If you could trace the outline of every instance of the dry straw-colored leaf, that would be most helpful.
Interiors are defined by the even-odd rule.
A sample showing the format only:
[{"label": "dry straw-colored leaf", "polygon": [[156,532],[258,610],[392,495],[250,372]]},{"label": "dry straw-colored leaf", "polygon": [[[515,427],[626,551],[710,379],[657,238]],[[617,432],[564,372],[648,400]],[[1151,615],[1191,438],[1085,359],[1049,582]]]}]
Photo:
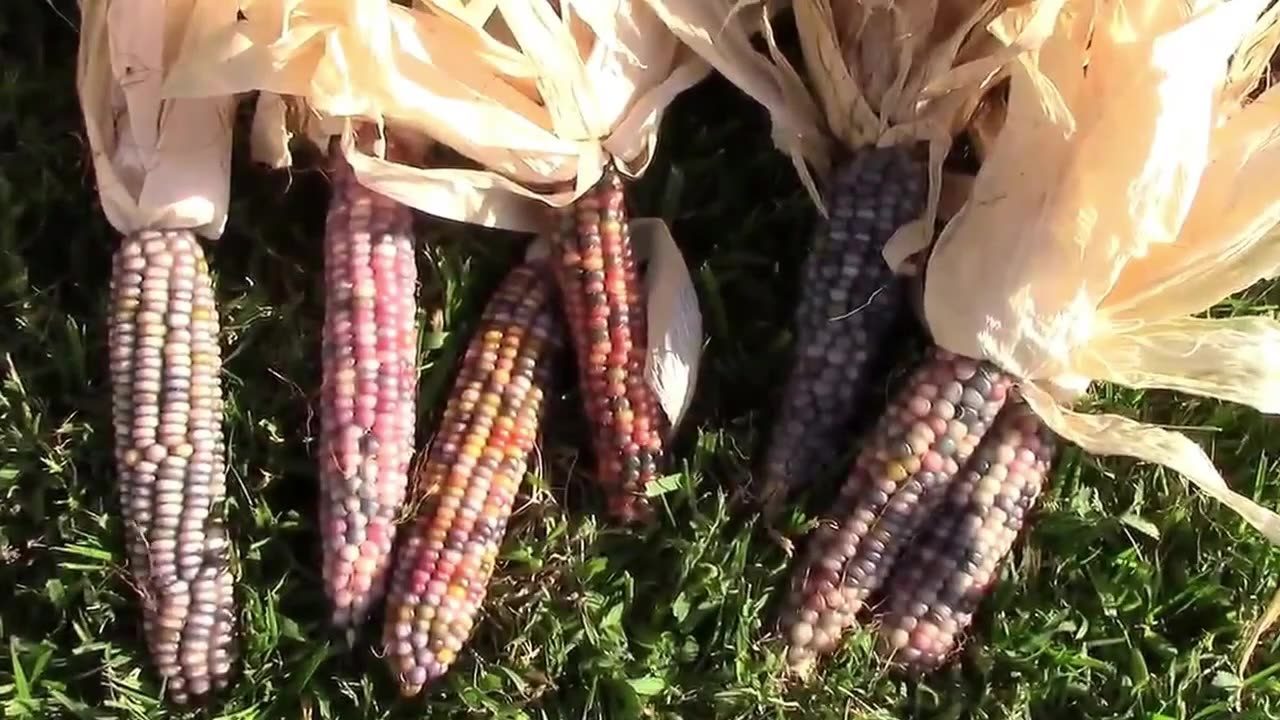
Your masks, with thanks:
[{"label": "dry straw-colored leaf", "polygon": [[[284,139],[269,140],[295,131],[322,138],[336,133],[360,183],[436,217],[516,230],[537,230],[548,206],[566,206],[597,182],[610,162],[631,178],[643,173],[652,159],[662,116],[675,97],[707,76],[711,68],[673,35],[643,0],[503,0],[463,3],[453,0],[418,0],[413,9],[378,0],[245,0],[239,3],[243,19],[196,43],[187,43],[165,86],[170,97],[200,97],[257,90],[302,101],[311,120],[302,128],[281,126],[277,112],[255,128],[264,161],[277,165],[284,161]],[[470,161],[467,167],[421,167],[399,163],[355,147],[352,128],[357,122],[421,135],[452,149]]]},{"label": "dry straw-colored leaf", "polygon": [[[659,125],[667,107],[679,94],[707,76],[711,67],[676,37],[644,0],[487,0],[416,0],[412,9],[381,0],[243,0],[237,4],[241,17],[183,46],[178,61],[168,74],[165,91],[173,97],[196,98],[259,91],[251,140],[256,159],[277,168],[290,164],[289,140],[301,134],[325,150],[334,136],[361,184],[429,215],[490,227],[535,232],[545,227],[548,206],[566,207],[599,181],[608,164],[633,178],[644,172],[654,156]],[[640,250],[653,250],[649,274],[649,359],[646,372],[673,424],[682,416],[694,391],[701,348],[701,319],[690,272],[661,220],[637,220],[634,230]],[[356,144],[356,133],[372,128],[386,140],[439,143],[465,158],[455,166],[409,164],[386,157],[385,142]]]},{"label": "dry straw-colored leaf", "polygon": [[[1184,435],[1115,416],[1071,412],[1070,403],[1096,381],[1138,388],[1162,388],[1245,404],[1267,413],[1280,412],[1280,324],[1268,317],[1209,319],[1195,316],[1235,292],[1280,273],[1280,196],[1271,180],[1280,169],[1280,89],[1258,90],[1280,31],[1266,0],[1170,2],[1071,0],[1055,18],[1054,32],[1039,49],[1021,55],[1009,72],[1010,87],[1004,121],[991,143],[966,205],[945,227],[928,262],[924,315],[936,342],[953,351],[990,360],[1022,378],[1024,396],[1055,431],[1093,454],[1130,456],[1168,466],[1238,513],[1275,543],[1280,543],[1280,516],[1231,491],[1203,450]],[[1018,30],[996,24],[996,35],[1010,36]]]},{"label": "dry straw-colored leaf", "polygon": [[77,88],[103,210],[109,222],[123,235],[143,229],[191,229],[209,238],[220,237],[227,220],[234,99],[226,95],[195,99],[168,100],[161,94],[166,70],[184,42],[198,42],[202,34],[234,18],[234,6],[186,0],[137,0],[127,3],[104,0],[81,0],[81,27],[77,71]]}]

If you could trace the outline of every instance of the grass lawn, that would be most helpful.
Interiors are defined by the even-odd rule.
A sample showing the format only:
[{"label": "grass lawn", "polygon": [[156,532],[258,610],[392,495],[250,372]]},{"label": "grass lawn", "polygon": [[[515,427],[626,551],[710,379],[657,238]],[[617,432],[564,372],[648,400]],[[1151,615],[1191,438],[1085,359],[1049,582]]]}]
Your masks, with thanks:
[{"label": "grass lawn", "polygon": [[[237,153],[230,229],[211,251],[223,321],[229,441],[229,510],[242,576],[238,596],[244,629],[241,673],[231,689],[194,716],[225,718],[930,718],[1215,719],[1280,717],[1280,638],[1267,635],[1247,667],[1238,667],[1249,630],[1280,581],[1280,556],[1246,525],[1168,473],[1122,460],[1063,453],[1036,522],[984,608],[958,663],[920,682],[899,678],[876,662],[868,632],[855,633],[810,683],[786,682],[770,640],[776,589],[785,576],[786,557],[735,499],[747,481],[787,364],[794,280],[815,216],[787,161],[772,150],[764,114],[722,81],[713,79],[678,101],[667,118],[659,157],[632,195],[639,215],[663,215],[688,254],[704,307],[707,345],[699,395],[674,448],[682,473],[659,500],[659,523],[643,533],[614,530],[598,521],[598,501],[576,456],[586,437],[570,386],[557,401],[537,475],[526,484],[478,632],[447,679],[416,700],[400,700],[376,648],[379,626],[371,622],[351,647],[324,629],[312,454],[318,423],[310,412],[320,378],[321,246],[326,185],[315,171],[268,175]],[[0,707],[4,718],[182,718],[163,703],[141,639],[138,600],[127,581],[112,467],[104,324],[110,258],[116,241],[97,204],[73,86],[77,11],[72,0],[8,0],[0,6],[0,632]],[[522,251],[523,238],[423,221],[420,231],[423,321],[420,441],[428,437],[458,353],[500,271]],[[1253,411],[1158,393],[1102,390],[1097,405],[1156,422],[1190,426],[1235,488],[1270,506],[1280,506],[1278,426]],[[1266,287],[1257,289],[1220,312],[1273,312]],[[792,529],[802,532],[808,518],[797,505]],[[828,497],[829,487],[807,500],[811,509]]]}]

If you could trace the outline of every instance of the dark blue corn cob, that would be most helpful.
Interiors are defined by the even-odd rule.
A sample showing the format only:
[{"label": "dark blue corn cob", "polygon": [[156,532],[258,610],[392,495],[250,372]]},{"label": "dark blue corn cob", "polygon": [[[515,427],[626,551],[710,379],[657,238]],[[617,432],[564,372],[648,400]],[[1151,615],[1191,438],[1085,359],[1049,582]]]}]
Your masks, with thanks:
[{"label": "dark blue corn cob", "polygon": [[888,611],[880,626],[880,652],[917,671],[938,667],[956,647],[957,638],[971,624],[974,612],[997,579],[999,571],[1041,495],[1057,446],[1054,436],[1025,404],[1019,402],[1006,407],[965,467],[934,517],[938,520],[904,555],[884,589]]},{"label": "dark blue corn cob", "polygon": [[902,146],[861,148],[835,176],[831,188],[830,217],[822,222],[804,268],[795,320],[795,355],[764,461],[761,496],[767,516],[782,509],[789,493],[828,471],[845,447],[850,425],[873,387],[879,362],[894,345],[889,336],[907,311],[905,279],[892,273],[881,254],[887,242],[900,227],[919,218],[924,211],[927,182],[926,166]]}]

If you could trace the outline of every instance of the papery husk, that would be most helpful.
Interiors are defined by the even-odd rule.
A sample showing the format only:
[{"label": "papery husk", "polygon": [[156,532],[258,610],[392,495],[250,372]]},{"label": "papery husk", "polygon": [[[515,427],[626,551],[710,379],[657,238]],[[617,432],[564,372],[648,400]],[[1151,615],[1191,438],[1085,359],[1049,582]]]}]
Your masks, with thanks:
[{"label": "papery husk", "polygon": [[[426,213],[443,218],[509,230],[536,231],[543,226],[546,206],[565,207],[598,182],[610,162],[629,178],[641,175],[653,158],[661,116],[672,99],[710,74],[710,67],[673,36],[642,0],[503,0],[463,3],[453,0],[419,0],[412,9],[377,0],[244,0],[240,5],[246,20],[225,25],[217,35],[186,47],[165,86],[170,97],[196,97],[261,90],[274,95],[304,99],[312,123],[342,137],[342,148],[361,184]],[[416,132],[451,148],[475,163],[475,168],[419,167],[395,162],[356,146],[352,126],[359,122]],[[570,23],[559,18],[554,5],[573,15]],[[259,144],[263,151],[279,150],[279,141]],[[279,154],[258,156],[263,161],[279,165]]]},{"label": "papery husk", "polygon": [[[1113,415],[1076,412],[1070,408],[1095,381],[1136,388],[1160,388],[1244,404],[1266,413],[1280,412],[1280,324],[1268,317],[1193,317],[1257,281],[1280,273],[1280,193],[1273,188],[1280,166],[1280,89],[1269,89],[1250,101],[1280,36],[1276,8],[1266,12],[1267,0],[1180,3],[1146,0],[1117,3],[1071,0],[1056,18],[1053,36],[1009,67],[1010,89],[1003,126],[993,138],[965,208],[946,225],[929,260],[924,301],[925,319],[937,344],[957,353],[990,360],[1020,378],[1021,393],[1048,426],[1089,453],[1132,457],[1169,467],[1233,510],[1274,543],[1280,543],[1280,516],[1231,490],[1205,452],[1182,433]],[[1009,38],[1017,30],[998,21],[994,31]]]},{"label": "papery husk", "polygon": [[[240,3],[245,18],[185,47],[165,85],[174,98],[259,91],[252,134],[253,158],[277,169],[291,164],[290,141],[303,136],[324,151],[334,136],[361,185],[438,218],[509,230],[535,233],[546,228],[548,207],[566,207],[598,182],[609,164],[631,179],[642,174],[654,157],[660,120],[672,99],[710,74],[710,67],[672,35],[642,0],[499,0],[463,3],[452,0],[418,0],[412,9],[379,0],[246,0]],[[633,221],[634,242],[650,257],[647,377],[673,427],[679,423],[693,395],[701,349],[701,317],[691,275],[664,223],[654,218]],[[471,167],[426,166],[386,155],[387,139],[406,143],[414,138],[447,146],[472,163]],[[356,141],[371,129],[375,142]]]},{"label": "papery husk", "polygon": [[182,45],[201,40],[202,34],[235,18],[234,5],[186,0],[133,0],[127,3],[104,0],[81,0],[80,41],[77,62],[77,88],[101,204],[107,220],[124,236],[145,229],[189,229],[211,240],[220,237],[226,225],[229,200],[234,98],[226,95],[195,99],[163,99],[162,90],[165,73]]},{"label": "papery husk", "polygon": [[[955,135],[966,125],[982,94],[1002,77],[1003,69],[1020,53],[1039,44],[1048,33],[1060,0],[791,0],[809,86],[778,49],[770,18],[779,5],[723,0],[651,0],[677,35],[768,111],[774,124],[774,143],[792,158],[810,195],[825,214],[826,210],[819,188],[829,171],[832,143],[852,149],[867,145],[928,144],[929,191],[924,216],[900,228],[885,248],[885,258],[896,272],[908,271],[910,258],[930,244],[943,190],[943,164]],[[1020,32],[999,38],[985,30],[997,17]],[[769,57],[751,47],[750,38],[758,30],[764,38]],[[817,181],[807,172],[806,165],[815,168]]]}]

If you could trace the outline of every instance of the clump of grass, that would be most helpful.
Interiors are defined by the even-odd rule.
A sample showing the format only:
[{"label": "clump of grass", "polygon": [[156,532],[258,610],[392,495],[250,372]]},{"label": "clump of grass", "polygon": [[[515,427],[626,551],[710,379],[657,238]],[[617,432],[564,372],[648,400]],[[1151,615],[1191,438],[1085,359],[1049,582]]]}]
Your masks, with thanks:
[{"label": "clump of grass", "polygon": [[[480,628],[447,680],[417,700],[402,701],[376,652],[376,617],[350,646],[325,630],[326,609],[320,587],[311,405],[319,379],[323,178],[305,166],[290,175],[262,173],[238,150],[231,229],[211,250],[223,318],[228,411],[230,517],[242,564],[241,606],[245,651],[237,684],[193,717],[232,718],[739,718],[1264,718],[1280,716],[1280,641],[1267,636],[1244,671],[1236,668],[1247,632],[1280,580],[1280,559],[1254,531],[1162,470],[1065,452],[1032,531],[982,610],[957,664],[918,683],[899,679],[876,662],[871,631],[858,631],[810,683],[787,683],[770,639],[776,593],[788,561],[752,515],[735,502],[751,471],[786,367],[789,316],[814,214],[786,161],[770,149],[766,119],[724,82],[710,81],[672,107],[659,157],[635,193],[639,213],[666,217],[688,254],[704,307],[708,340],[698,397],[671,451],[679,471],[654,486],[659,523],[639,533],[607,526],[577,449],[589,446],[569,377],[546,426],[552,428],[515,515]],[[182,716],[162,703],[141,635],[137,597],[128,584],[111,468],[104,314],[112,236],[96,205],[73,92],[76,8],[70,0],[0,7],[0,559],[0,705],[6,718],[165,718]],[[424,321],[420,444],[427,436],[451,370],[488,293],[523,246],[520,238],[424,221],[420,260]],[[1204,400],[1174,402],[1161,393],[1104,390],[1096,403],[1150,421],[1218,428],[1198,435],[1237,489],[1270,506],[1280,505],[1275,425],[1256,413]],[[1280,290],[1262,286],[1219,311],[1271,311]],[[801,502],[787,520],[800,530],[811,518]]]}]

